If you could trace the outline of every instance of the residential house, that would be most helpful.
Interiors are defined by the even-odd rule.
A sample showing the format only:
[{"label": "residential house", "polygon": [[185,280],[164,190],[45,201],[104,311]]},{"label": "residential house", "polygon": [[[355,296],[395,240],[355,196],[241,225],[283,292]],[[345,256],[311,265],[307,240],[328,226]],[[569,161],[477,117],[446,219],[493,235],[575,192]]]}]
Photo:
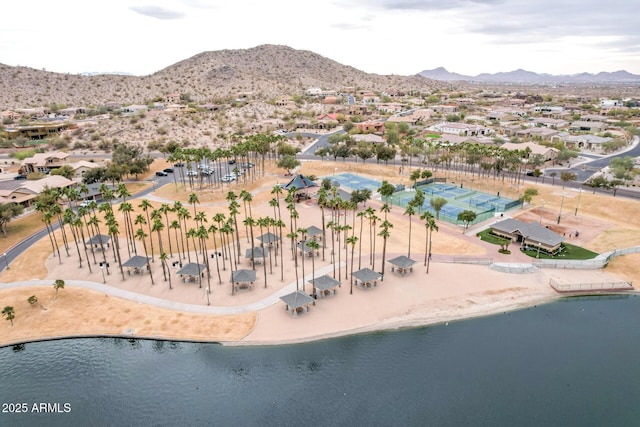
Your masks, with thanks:
[{"label": "residential house", "polygon": [[536,117],[529,120],[528,126],[542,126],[550,128],[558,128],[565,127],[568,123],[567,121],[560,119],[551,118],[543,117]]},{"label": "residential house", "polygon": [[127,106],[121,107],[120,111],[124,114],[141,114],[148,111],[148,106],[146,105],[131,105]]},{"label": "residential house", "polygon": [[533,142],[517,143],[513,143],[507,142],[508,143],[503,143],[500,147],[509,151],[514,151],[519,150],[523,151],[528,149],[530,153],[528,157],[535,155],[540,155],[546,161],[550,161],[556,159],[558,155],[558,150],[554,148],[541,145],[537,144]]},{"label": "residential house", "polygon": [[567,133],[564,133],[557,136],[558,139],[564,143],[565,147],[573,149],[586,150],[597,152],[602,152],[602,144],[613,140],[609,137],[601,137],[593,134],[571,135]]},{"label": "residential house", "polygon": [[364,121],[366,122],[355,123],[356,127],[360,132],[365,133],[384,133],[385,129],[385,124],[381,121]]},{"label": "residential house", "polygon": [[45,123],[43,124],[37,124],[22,126],[5,127],[5,131],[7,138],[11,140],[23,137],[29,140],[42,140],[56,135],[69,128],[69,123]]},{"label": "residential house", "polygon": [[600,107],[604,109],[613,108],[624,107],[624,102],[620,100],[605,99],[601,99],[600,102]]},{"label": "residential house", "polygon": [[311,87],[307,89],[305,93],[309,96],[320,96],[322,93],[322,89],[317,87]]},{"label": "residential house", "polygon": [[437,113],[448,114],[457,113],[458,111],[458,106],[456,105],[435,105],[430,107],[433,111]]},{"label": "residential house", "polygon": [[67,165],[73,170],[73,178],[77,180],[82,180],[82,179],[87,171],[100,167],[102,166],[97,163],[85,161],[86,160],[81,160]]},{"label": "residential house", "polygon": [[438,124],[432,126],[428,129],[444,133],[465,136],[473,136],[488,135],[492,133],[492,129],[482,126],[478,125],[454,122],[447,122],[445,121]]},{"label": "residential house", "polygon": [[41,172],[45,173],[50,170],[60,167],[66,164],[66,160],[69,156],[69,153],[59,152],[48,152],[44,153],[37,153],[32,157],[25,158],[22,163],[21,168],[21,172],[24,174],[35,172]]},{"label": "residential house", "polygon": [[592,121],[577,121],[569,124],[569,130],[576,132],[600,132],[606,129],[607,125],[605,123]]},{"label": "residential house", "polygon": [[76,185],[73,181],[58,175],[53,175],[37,180],[24,180],[0,181],[0,203],[18,203],[26,206],[30,206],[38,195],[46,188],[64,188]]}]

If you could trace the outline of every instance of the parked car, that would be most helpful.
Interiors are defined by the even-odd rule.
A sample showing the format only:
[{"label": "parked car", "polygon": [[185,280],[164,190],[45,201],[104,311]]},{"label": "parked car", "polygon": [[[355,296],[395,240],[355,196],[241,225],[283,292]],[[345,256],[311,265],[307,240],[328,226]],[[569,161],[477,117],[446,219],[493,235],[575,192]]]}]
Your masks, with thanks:
[{"label": "parked car", "polygon": [[23,175],[16,175],[14,178],[14,180],[26,180],[27,178],[27,176]]},{"label": "parked car", "polygon": [[168,176],[168,173],[164,171],[158,171],[154,174],[157,176]]},{"label": "parked car", "polygon": [[89,206],[91,202],[92,201],[86,200],[82,201],[79,205],[80,207],[84,207],[85,208]]},{"label": "parked car", "polygon": [[173,173],[174,171],[174,169],[172,168],[165,168],[163,171],[167,173]]},{"label": "parked car", "polygon": [[177,162],[176,164],[175,162],[173,166],[176,167],[183,167],[184,165],[185,164],[181,162]]},{"label": "parked car", "polygon": [[236,160],[234,159],[230,159],[228,163],[229,164],[231,165],[236,163]]},{"label": "parked car", "polygon": [[234,174],[226,174],[228,175],[224,175],[221,179],[221,181],[225,182],[229,182],[237,180],[236,179],[236,175]]},{"label": "parked car", "polygon": [[187,172],[187,176],[197,176],[198,174],[198,172],[194,170],[190,170]]}]

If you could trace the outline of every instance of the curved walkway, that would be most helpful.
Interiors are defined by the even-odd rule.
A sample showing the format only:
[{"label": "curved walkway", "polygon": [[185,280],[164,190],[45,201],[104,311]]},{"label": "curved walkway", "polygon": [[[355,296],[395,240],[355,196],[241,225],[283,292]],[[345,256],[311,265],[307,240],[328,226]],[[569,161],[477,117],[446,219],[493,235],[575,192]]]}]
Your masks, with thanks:
[{"label": "curved walkway", "polygon": [[[79,287],[92,290],[140,303],[177,311],[202,314],[207,314],[230,315],[258,311],[280,302],[280,297],[296,290],[296,282],[290,283],[268,297],[256,302],[241,306],[232,306],[228,307],[218,306],[204,306],[175,302],[129,291],[95,282],[75,280],[65,280],[65,285]],[[0,284],[0,290],[23,287],[38,286],[52,286],[53,280],[30,280],[24,281]],[[333,264],[315,270],[315,275],[309,274],[304,277],[303,284],[314,277],[318,277],[333,271]],[[337,268],[345,267],[344,263],[335,264]]]}]

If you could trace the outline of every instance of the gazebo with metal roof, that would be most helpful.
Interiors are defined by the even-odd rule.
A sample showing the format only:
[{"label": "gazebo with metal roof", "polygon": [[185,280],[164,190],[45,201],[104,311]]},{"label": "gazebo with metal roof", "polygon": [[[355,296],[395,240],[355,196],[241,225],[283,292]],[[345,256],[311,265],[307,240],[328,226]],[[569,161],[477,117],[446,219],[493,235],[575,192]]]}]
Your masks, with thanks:
[{"label": "gazebo with metal roof", "polygon": [[[305,255],[309,257],[310,257],[314,256],[314,250],[309,244],[310,240],[306,240],[302,242],[298,242],[296,246],[301,253],[301,255]],[[318,251],[315,251],[315,256],[318,256]]]},{"label": "gazebo with metal roof", "polygon": [[308,282],[312,284],[314,288],[314,294],[319,294],[324,297],[331,294],[336,295],[336,288],[340,286],[340,281],[334,278],[329,275],[324,275],[308,281]]},{"label": "gazebo with metal roof", "polygon": [[303,292],[298,290],[294,292],[280,297],[280,298],[285,304],[285,308],[292,316],[296,317],[309,311],[309,305],[315,305],[315,299]]},{"label": "gazebo with metal roof", "polygon": [[129,275],[134,274],[142,274],[149,271],[149,262],[150,258],[138,255],[135,255],[121,265],[126,268]]},{"label": "gazebo with metal roof", "polygon": [[89,239],[85,244],[90,245],[93,251],[100,250],[104,247],[109,248],[109,244],[111,237],[107,235],[97,234],[99,235],[95,235]]},{"label": "gazebo with metal roof", "polygon": [[204,277],[204,273],[208,270],[205,264],[187,263],[176,273],[182,278],[183,282],[196,282],[200,276],[200,278]]},{"label": "gazebo with metal roof", "polygon": [[306,228],[306,236],[310,238],[314,238],[318,236],[322,237],[323,231],[318,227],[314,225],[312,225]]},{"label": "gazebo with metal roof", "polygon": [[239,289],[253,289],[253,284],[256,280],[257,274],[255,270],[245,269],[238,269],[240,270],[232,271],[231,280],[233,286],[234,292]]},{"label": "gazebo with metal roof", "polygon": [[381,273],[372,270],[368,268],[364,268],[352,273],[352,275],[356,280],[356,286],[360,285],[361,287],[366,288],[374,287],[377,285],[377,281],[383,277]]},{"label": "gazebo with metal roof", "polygon": [[268,255],[268,248],[260,247],[255,247],[253,248],[247,248],[245,254],[245,258],[249,259],[251,263],[257,264],[261,263]]},{"label": "gazebo with metal roof", "polygon": [[397,268],[397,272],[402,275],[406,274],[408,272],[412,272],[412,267],[416,262],[416,261],[406,256],[402,255],[395,258],[391,259],[387,261],[392,265],[391,270],[393,273]]},{"label": "gazebo with metal roof", "polygon": [[278,245],[281,239],[278,235],[270,232],[268,232],[256,238],[262,243],[269,246],[273,246],[274,242],[277,246]]}]

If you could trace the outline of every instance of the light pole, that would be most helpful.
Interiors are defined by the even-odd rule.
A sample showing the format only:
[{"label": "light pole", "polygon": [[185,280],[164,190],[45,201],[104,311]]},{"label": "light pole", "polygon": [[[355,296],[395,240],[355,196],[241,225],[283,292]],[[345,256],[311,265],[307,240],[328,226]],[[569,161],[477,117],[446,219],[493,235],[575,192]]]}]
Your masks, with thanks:
[{"label": "light pole", "polygon": [[540,212],[540,216],[539,223],[541,225],[543,210],[544,210],[545,202],[546,201],[542,200],[542,207]]},{"label": "light pole", "polygon": [[560,224],[561,217],[563,204],[566,193],[562,193],[562,196],[561,201],[559,214],[557,220],[557,224]]},{"label": "light pole", "polygon": [[5,261],[6,265],[6,269],[9,270],[9,265],[7,256],[6,252],[4,253],[3,254]]},{"label": "light pole", "polygon": [[582,188],[580,188],[579,191],[577,202],[574,214],[574,216],[577,216],[577,214],[580,202],[580,197],[582,192]]}]

